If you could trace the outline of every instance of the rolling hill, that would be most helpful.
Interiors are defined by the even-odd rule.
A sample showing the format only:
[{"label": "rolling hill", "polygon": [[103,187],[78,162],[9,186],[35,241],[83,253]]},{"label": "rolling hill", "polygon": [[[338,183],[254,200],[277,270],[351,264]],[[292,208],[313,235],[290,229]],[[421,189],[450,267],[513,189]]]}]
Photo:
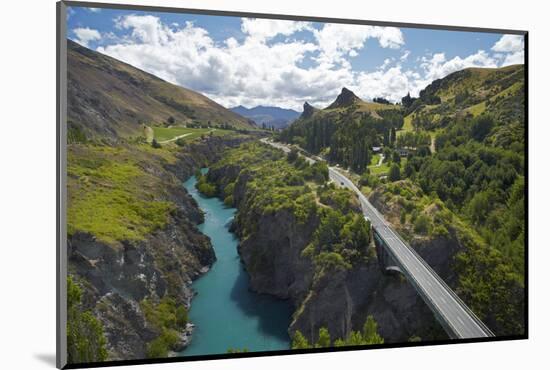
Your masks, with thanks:
[{"label": "rolling hill", "polygon": [[263,106],[258,106],[251,108],[247,108],[241,105],[230,109],[230,110],[244,117],[246,117],[254,121],[259,126],[264,125],[268,127],[273,127],[277,129],[281,129],[286,127],[296,119],[300,114],[300,113],[291,109],[285,109],[277,107]]},{"label": "rolling hill", "polygon": [[[501,68],[469,68],[452,73],[441,79],[435,80],[419,93],[419,98],[413,98],[408,95],[402,99],[402,104],[387,104],[363,101],[351,91],[344,87],[333,103],[323,109],[315,109],[308,104],[304,105],[304,113],[291,125],[281,133],[281,140],[296,143],[314,153],[324,152],[331,160],[343,160],[344,166],[354,162],[354,157],[369,157],[360,153],[367,148],[364,143],[358,144],[356,138],[366,138],[372,146],[393,145],[396,137],[407,131],[425,132],[433,138],[439,133],[444,132],[455,120],[468,120],[485,114],[491,116],[495,122],[486,140],[490,145],[504,148],[523,143],[524,123],[524,65],[514,65]],[[365,162],[361,160],[357,169],[363,171]]]},{"label": "rolling hill", "polygon": [[208,98],[194,91],[172,84],[123,62],[84,47],[67,39],[68,52],[68,126],[69,138],[114,138],[141,135],[144,125],[150,126],[161,125],[169,121],[175,125],[194,124],[209,124],[214,127],[227,124],[238,129],[255,129],[253,122],[225,108]]},{"label": "rolling hill", "polygon": [[492,133],[492,139],[497,146],[505,146],[511,144],[510,135],[515,135],[517,140],[521,138],[524,122],[524,65],[513,65],[501,68],[468,68],[451,74],[441,79],[434,81],[421,92],[419,98],[410,100],[404,99],[405,120],[411,122],[410,129],[436,130],[445,128],[456,118],[476,117],[486,113],[492,115],[495,119],[497,126]]}]

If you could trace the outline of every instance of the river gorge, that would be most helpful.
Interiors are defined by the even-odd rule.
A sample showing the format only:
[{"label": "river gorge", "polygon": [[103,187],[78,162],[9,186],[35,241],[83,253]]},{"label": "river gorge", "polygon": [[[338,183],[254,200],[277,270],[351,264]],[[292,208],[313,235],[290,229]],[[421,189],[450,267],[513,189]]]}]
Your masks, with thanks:
[{"label": "river gorge", "polygon": [[242,264],[237,249],[239,241],[235,234],[228,230],[237,209],[225,205],[219,198],[208,198],[201,195],[195,187],[197,180],[193,175],[183,185],[188,192],[196,201],[203,212],[205,221],[198,226],[200,231],[211,239],[217,259],[208,272],[194,282],[192,287],[196,293],[189,314],[189,319],[195,326],[192,342],[181,354],[185,356],[227,353],[228,349],[254,351],[268,351],[290,349],[290,340],[287,331],[291,319],[292,307],[288,301],[280,300],[267,295],[255,293],[249,289],[249,277]]}]

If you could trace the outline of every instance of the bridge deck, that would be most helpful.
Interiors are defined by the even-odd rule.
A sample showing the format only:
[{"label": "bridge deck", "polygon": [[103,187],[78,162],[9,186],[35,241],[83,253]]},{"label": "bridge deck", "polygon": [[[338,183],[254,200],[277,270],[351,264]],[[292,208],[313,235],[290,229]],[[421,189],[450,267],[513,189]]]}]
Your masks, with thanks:
[{"label": "bridge deck", "polygon": [[493,336],[493,334],[427,264],[411,247],[407,245],[395,231],[388,225],[380,214],[350,180],[334,169],[330,169],[330,177],[339,184],[343,184],[358,195],[365,216],[369,219],[374,230],[383,241],[387,250],[422,297],[434,312],[450,336],[454,338],[476,338]]}]

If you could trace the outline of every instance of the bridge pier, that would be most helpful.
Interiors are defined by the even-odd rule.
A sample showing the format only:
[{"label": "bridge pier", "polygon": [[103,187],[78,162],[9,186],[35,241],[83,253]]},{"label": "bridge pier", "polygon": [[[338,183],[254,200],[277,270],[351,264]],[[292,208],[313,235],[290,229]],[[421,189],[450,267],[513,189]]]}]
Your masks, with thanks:
[{"label": "bridge pier", "polygon": [[375,246],[376,253],[380,268],[383,272],[385,274],[391,275],[396,274],[400,274],[405,275],[401,269],[390,254],[387,251],[384,245],[384,242],[373,227],[371,227],[373,237]]},{"label": "bridge pier", "polygon": [[426,296],[421,288],[410,274],[402,269],[391,254],[388,251],[386,243],[380,236],[374,227],[371,227],[378,261],[381,269],[384,274],[390,275],[401,274],[409,281],[433,313],[436,319],[451,339],[456,339],[460,338],[447,320],[442,316],[437,308],[428,296]]}]

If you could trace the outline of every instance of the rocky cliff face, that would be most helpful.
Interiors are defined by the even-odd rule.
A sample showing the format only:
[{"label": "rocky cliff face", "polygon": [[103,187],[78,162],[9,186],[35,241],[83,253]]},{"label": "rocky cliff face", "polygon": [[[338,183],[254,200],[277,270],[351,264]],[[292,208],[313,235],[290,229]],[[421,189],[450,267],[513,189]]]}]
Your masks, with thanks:
[{"label": "rocky cliff face", "polygon": [[103,325],[108,347],[109,360],[121,360],[146,358],[147,343],[159,336],[158,329],[148,325],[139,303],[144,299],[155,301],[167,295],[174,298],[181,305],[190,306],[193,292],[190,286],[193,280],[208,270],[216,258],[209,239],[195,226],[203,221],[203,216],[195,201],[181,185],[194,171],[208,163],[217,160],[224,149],[242,142],[243,138],[226,139],[219,137],[213,137],[195,143],[178,153],[176,163],[168,165],[162,170],[152,164],[149,170],[146,163],[141,163],[147,171],[156,171],[155,175],[163,179],[165,197],[175,205],[165,226],[149,235],[143,241],[123,241],[117,246],[106,244],[88,233],[77,232],[68,237],[69,273],[77,277],[83,286],[83,303],[85,308],[90,309]]},{"label": "rocky cliff face", "polygon": [[368,263],[357,267],[349,271],[340,271],[335,274],[326,275],[311,287],[306,299],[297,310],[289,331],[299,330],[310,338],[316,339],[319,327],[324,326],[328,328],[333,338],[348,336],[351,330],[361,330],[367,316],[372,315],[377,322],[379,331],[386,343],[407,341],[415,335],[425,340],[446,338],[446,335],[435,320],[431,312],[409,283],[399,276],[383,275],[375,258]]},{"label": "rocky cliff face", "polygon": [[[292,301],[295,308],[289,333],[299,330],[311,341],[316,341],[319,327],[327,327],[333,339],[347,337],[352,330],[361,330],[367,315],[373,315],[379,325],[379,331],[387,342],[407,341],[411,336],[419,336],[426,340],[446,337],[433,315],[413,288],[401,276],[390,276],[382,274],[372,250],[368,264],[360,264],[349,270],[326,274],[320,278],[316,277],[314,264],[311,258],[302,255],[302,251],[310,242],[319,222],[317,216],[311,216],[305,223],[298,222],[292,213],[284,209],[274,212],[265,212],[261,209],[251,209],[251,202],[247,201],[247,185],[252,174],[242,170],[238,164],[211,169],[207,178],[223,189],[229,183],[235,183],[234,199],[238,212],[232,227],[241,239],[239,250],[244,265],[250,275],[251,289]],[[256,225],[252,228],[248,227],[252,221]],[[252,234],[244,231],[253,229]]]}]

